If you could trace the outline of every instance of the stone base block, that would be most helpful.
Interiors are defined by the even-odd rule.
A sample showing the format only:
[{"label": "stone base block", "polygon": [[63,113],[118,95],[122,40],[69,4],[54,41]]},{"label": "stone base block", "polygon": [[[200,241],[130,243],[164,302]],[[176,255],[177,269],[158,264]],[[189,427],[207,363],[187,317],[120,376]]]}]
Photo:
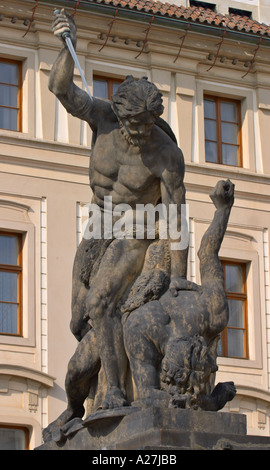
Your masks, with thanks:
[{"label": "stone base block", "polygon": [[91,415],[83,421],[79,419],[75,419],[62,428],[52,440],[35,449],[38,450],[160,450],[164,451],[185,450],[220,450],[224,449],[241,450],[270,450],[270,437],[246,436],[246,419],[244,415],[222,412],[210,412],[169,408],[152,407],[141,409],[132,406],[125,408],[105,411],[101,410]]}]

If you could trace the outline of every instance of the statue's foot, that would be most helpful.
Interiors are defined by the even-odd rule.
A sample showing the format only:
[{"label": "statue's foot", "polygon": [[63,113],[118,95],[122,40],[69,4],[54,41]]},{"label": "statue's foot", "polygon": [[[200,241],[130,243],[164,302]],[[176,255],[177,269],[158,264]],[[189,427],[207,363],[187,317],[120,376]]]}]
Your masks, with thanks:
[{"label": "statue's foot", "polygon": [[45,443],[53,439],[53,437],[59,433],[60,429],[60,428],[73,419],[77,417],[81,418],[83,416],[84,412],[84,407],[83,409],[79,411],[75,411],[69,408],[66,409],[61,415],[46,428],[44,429],[42,433],[43,439]]},{"label": "statue's foot", "polygon": [[234,383],[235,382],[229,381],[231,382],[218,383],[214,389],[212,393],[212,396],[220,398],[222,396],[222,400],[226,403],[234,398],[236,394],[236,389]]},{"label": "statue's foot", "polygon": [[236,390],[234,382],[226,382],[222,383],[218,383],[215,387],[210,396],[201,396],[199,400],[201,408],[207,411],[217,411],[221,409],[225,406],[227,402],[232,400],[236,394]]},{"label": "statue's foot", "polygon": [[234,185],[229,179],[225,181],[222,180],[217,183],[214,189],[210,194],[210,196],[214,204],[217,209],[228,206],[229,207],[233,206],[234,198]]},{"label": "statue's foot", "polygon": [[117,387],[111,387],[107,392],[104,400],[102,404],[102,409],[107,409],[120,408],[124,406],[128,406],[129,404],[125,398],[121,390]]}]

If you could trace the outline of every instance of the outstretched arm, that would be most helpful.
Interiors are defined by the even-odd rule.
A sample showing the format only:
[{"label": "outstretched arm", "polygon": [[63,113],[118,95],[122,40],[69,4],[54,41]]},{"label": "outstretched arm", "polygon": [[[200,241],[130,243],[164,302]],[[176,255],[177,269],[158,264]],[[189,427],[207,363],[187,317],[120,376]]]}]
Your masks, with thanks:
[{"label": "outstretched arm", "polygon": [[210,273],[212,273],[213,278],[220,278],[219,273],[220,271],[223,277],[223,271],[218,258],[218,253],[225,234],[230,214],[234,201],[234,185],[230,180],[224,181],[220,180],[216,185],[210,196],[216,208],[213,220],[204,235],[202,239],[198,254],[200,261],[200,266],[202,281],[203,284],[205,279],[209,279]]},{"label": "outstretched arm", "polygon": [[198,254],[200,262],[200,268],[202,292],[209,314],[209,322],[208,331],[211,336],[219,334],[227,326],[229,312],[227,299],[224,287],[224,278],[223,267],[219,258],[219,250],[225,234],[231,210],[234,200],[234,184],[228,180],[218,182],[214,190],[210,196],[216,208],[213,220],[203,236]]}]

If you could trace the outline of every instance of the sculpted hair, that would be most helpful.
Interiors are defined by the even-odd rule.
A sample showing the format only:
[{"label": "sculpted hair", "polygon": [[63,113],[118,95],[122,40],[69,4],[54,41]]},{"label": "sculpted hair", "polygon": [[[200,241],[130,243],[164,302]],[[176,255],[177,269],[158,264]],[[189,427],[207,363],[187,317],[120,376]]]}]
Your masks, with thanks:
[{"label": "sculpted hair", "polygon": [[[172,403],[176,403],[178,407],[186,408],[191,407],[197,408],[198,404],[198,398],[202,395],[210,395],[211,391],[211,383],[210,379],[211,375],[217,371],[216,358],[216,341],[215,339],[207,346],[205,339],[197,334],[191,337],[187,337],[175,338],[170,344],[162,361],[162,366],[160,379],[161,381],[161,389],[167,391],[172,397]],[[211,348],[215,346],[214,351]]]},{"label": "sculpted hair", "polygon": [[115,112],[120,118],[127,118],[141,113],[147,111],[151,112],[154,116],[159,117],[163,112],[164,108],[162,104],[162,95],[154,84],[148,81],[147,77],[143,77],[136,81],[133,76],[127,76],[125,81],[120,85],[117,91],[112,98],[113,105],[112,105]]}]

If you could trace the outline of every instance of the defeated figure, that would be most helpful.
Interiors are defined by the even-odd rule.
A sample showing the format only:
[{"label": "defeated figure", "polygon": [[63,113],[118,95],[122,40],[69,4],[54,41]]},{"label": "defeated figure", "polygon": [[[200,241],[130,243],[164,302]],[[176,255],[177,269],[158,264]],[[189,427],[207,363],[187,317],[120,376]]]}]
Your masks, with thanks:
[{"label": "defeated figure", "polygon": [[138,400],[152,402],[155,398],[164,399],[171,395],[170,406],[201,408],[207,410],[217,410],[223,408],[226,402],[234,397],[236,392],[233,383],[220,384],[213,390],[216,369],[217,345],[220,334],[228,324],[228,305],[224,285],[224,277],[222,265],[219,259],[218,254],[226,229],[231,209],[234,199],[234,185],[229,181],[218,181],[214,190],[210,196],[216,208],[214,219],[203,237],[198,254],[200,262],[201,286],[191,284],[190,289],[179,291],[173,298],[168,290],[159,300],[150,302],[127,314],[124,318],[124,338],[132,375],[137,389]]}]

